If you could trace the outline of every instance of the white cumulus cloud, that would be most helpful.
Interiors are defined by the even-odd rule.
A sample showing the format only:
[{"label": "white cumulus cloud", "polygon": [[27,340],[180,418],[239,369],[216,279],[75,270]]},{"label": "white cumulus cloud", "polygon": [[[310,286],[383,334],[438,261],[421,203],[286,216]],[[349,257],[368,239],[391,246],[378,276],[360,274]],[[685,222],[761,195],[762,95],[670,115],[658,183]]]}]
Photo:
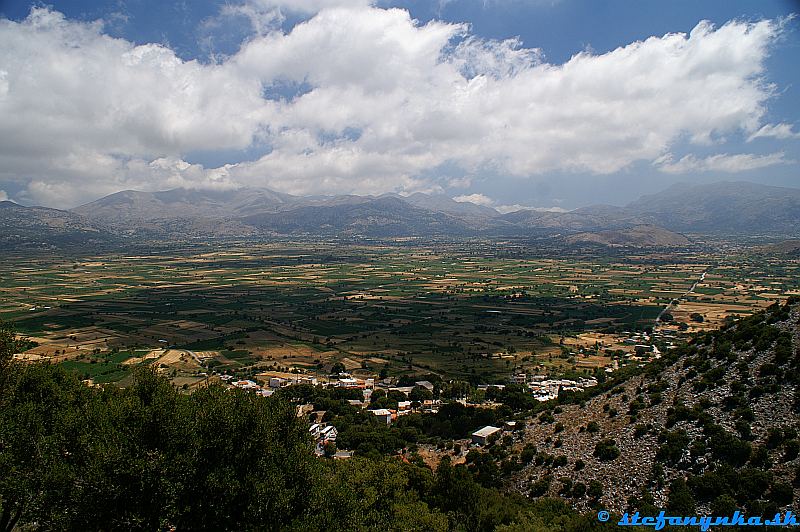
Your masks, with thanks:
[{"label": "white cumulus cloud", "polygon": [[674,163],[671,156],[665,156],[657,162],[658,168],[665,173],[678,174],[683,174],[701,172],[718,172],[733,173],[763,168],[781,164],[787,164],[793,162],[786,159],[784,153],[779,152],[766,155],[744,154],[717,154],[703,158],[699,158],[693,155],[686,155]]},{"label": "white cumulus cloud", "polygon": [[464,203],[469,202],[477,205],[486,206],[492,206],[495,202],[489,197],[483,194],[476,193],[474,194],[457,196],[453,198],[454,201]]},{"label": "white cumulus cloud", "polygon": [[535,207],[518,204],[505,205],[507,204],[499,204],[491,198],[483,194],[477,193],[473,194],[456,196],[452,198],[454,201],[463,203],[467,202],[486,207],[490,207],[503,214],[523,210],[531,210],[543,212],[557,212],[555,213],[567,212],[567,210],[557,206],[547,207]]},{"label": "white cumulus cloud", "polygon": [[561,213],[568,212],[568,210],[558,206],[544,207],[535,207],[518,204],[511,205],[498,205],[493,208],[503,214],[524,210],[531,210],[541,212]]},{"label": "white cumulus cloud", "polygon": [[[383,9],[358,0],[257,1],[232,7],[250,7],[252,17],[263,17],[263,25],[233,55],[211,61],[183,60],[164,44],[136,44],[106,35],[100,23],[76,22],[48,8],[34,8],[24,21],[0,20],[0,181],[15,182],[26,190],[19,198],[56,206],[69,206],[121,188],[162,189],[174,186],[267,186],[292,193],[355,193],[408,192],[432,189],[432,171],[445,166],[475,177],[485,171],[523,178],[555,171],[609,174],[626,168],[636,161],[658,161],[679,138],[702,144],[735,132],[759,136],[766,103],[776,91],[763,77],[770,45],[781,32],[781,21],[731,22],[719,27],[702,21],[690,33],[656,36],[598,55],[582,51],[563,64],[547,64],[539,51],[518,41],[482,39],[470,33],[469,25],[435,21],[422,24],[400,9]],[[184,162],[192,153],[255,148],[265,155],[211,169]],[[303,11],[308,17],[285,32],[274,25],[274,9]]]},{"label": "white cumulus cloud", "polygon": [[800,133],[793,131],[793,125],[786,123],[780,123],[778,124],[766,124],[749,136],[747,141],[751,141],[757,138],[766,138],[770,137],[778,139],[795,139],[800,138]]}]

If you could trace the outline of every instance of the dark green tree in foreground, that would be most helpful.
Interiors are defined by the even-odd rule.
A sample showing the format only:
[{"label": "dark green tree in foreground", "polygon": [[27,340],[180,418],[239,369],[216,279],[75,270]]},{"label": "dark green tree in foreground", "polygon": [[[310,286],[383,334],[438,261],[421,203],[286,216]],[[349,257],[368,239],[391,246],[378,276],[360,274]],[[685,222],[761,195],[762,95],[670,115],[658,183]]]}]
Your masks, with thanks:
[{"label": "dark green tree in foreground", "polygon": [[217,529],[248,528],[248,522],[270,527],[285,527],[309,514],[310,505],[321,497],[323,469],[310,451],[305,432],[288,401],[264,401],[254,396],[213,386],[189,396],[178,393],[168,381],[143,370],[129,389],[89,388],[56,366],[15,364],[9,357],[14,345],[13,333],[3,327],[0,339],[2,395],[0,417],[0,530],[10,530],[20,523],[46,529],[161,529],[172,525],[180,529]]},{"label": "dark green tree in foreground", "polygon": [[6,397],[8,392],[7,387],[10,383],[8,381],[10,378],[10,370],[16,345],[14,331],[6,324],[0,321],[0,408],[3,404],[2,402]]},{"label": "dark green tree in foreground", "polygon": [[213,385],[189,395],[180,393],[168,380],[146,370],[137,374],[133,384],[126,389],[89,387],[57,365],[14,363],[15,339],[12,330],[2,326],[0,336],[0,531],[10,531],[17,527],[27,530],[263,530],[491,530],[504,526],[552,530],[596,527],[593,518],[580,516],[568,508],[510,495],[480,485],[466,466],[444,462],[436,471],[390,458],[372,459],[358,458],[341,462],[314,457],[304,420],[297,418],[293,404],[280,394],[270,399]]}]

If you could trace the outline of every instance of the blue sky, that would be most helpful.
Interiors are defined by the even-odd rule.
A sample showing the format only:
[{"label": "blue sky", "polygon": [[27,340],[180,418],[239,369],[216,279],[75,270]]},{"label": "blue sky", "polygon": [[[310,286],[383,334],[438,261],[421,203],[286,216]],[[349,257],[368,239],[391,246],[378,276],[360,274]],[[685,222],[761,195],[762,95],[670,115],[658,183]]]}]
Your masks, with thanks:
[{"label": "blue sky", "polygon": [[492,0],[369,2],[362,0],[231,0],[227,2],[79,1],[43,3],[0,1],[0,45],[10,51],[0,61],[0,151],[0,197],[67,208],[120,189],[138,188],[265,186],[299,194],[436,192],[505,209],[523,206],[567,209],[593,203],[623,203],[678,182],[741,180],[800,187],[800,84],[798,2],[675,2]]}]

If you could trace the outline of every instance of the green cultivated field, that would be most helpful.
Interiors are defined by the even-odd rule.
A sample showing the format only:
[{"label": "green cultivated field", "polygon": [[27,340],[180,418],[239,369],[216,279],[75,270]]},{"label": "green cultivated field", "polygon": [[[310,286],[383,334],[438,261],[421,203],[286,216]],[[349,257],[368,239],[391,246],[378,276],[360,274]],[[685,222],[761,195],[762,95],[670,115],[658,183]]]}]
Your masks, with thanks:
[{"label": "green cultivated field", "polygon": [[[244,374],[295,368],[322,372],[339,360],[355,373],[374,374],[385,368],[390,374],[431,373],[480,381],[502,378],[514,370],[570,369],[559,340],[586,332],[614,335],[652,327],[656,315],[674,298],[684,295],[704,271],[708,277],[685,301],[708,317],[703,326],[718,324],[729,314],[747,314],[798,288],[800,273],[797,262],[722,255],[569,256],[558,250],[534,250],[513,244],[469,243],[427,243],[413,247],[284,243],[186,249],[152,255],[42,258],[13,257],[0,264],[0,316],[40,344],[28,353],[56,359],[78,373],[101,383],[123,379],[135,364],[121,365],[120,355],[106,356],[113,350],[174,348],[202,352],[208,357],[207,368]],[[179,377],[200,376],[204,369],[186,354],[180,362],[158,362]]]}]

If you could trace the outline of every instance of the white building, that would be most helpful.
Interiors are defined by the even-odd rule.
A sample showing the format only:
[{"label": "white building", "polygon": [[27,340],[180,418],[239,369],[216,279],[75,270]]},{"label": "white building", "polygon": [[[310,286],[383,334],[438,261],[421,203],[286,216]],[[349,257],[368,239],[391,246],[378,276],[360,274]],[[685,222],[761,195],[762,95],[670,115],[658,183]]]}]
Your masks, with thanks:
[{"label": "white building", "polygon": [[280,388],[286,385],[288,382],[286,379],[278,377],[271,377],[269,381],[269,387],[275,389]]},{"label": "white building", "polygon": [[377,409],[369,411],[379,419],[383,421],[388,425],[390,425],[392,421],[392,412],[387,409]]},{"label": "white building", "polygon": [[415,385],[426,389],[432,392],[434,391],[434,385],[430,382],[426,380],[422,381],[419,381],[415,382]]},{"label": "white building", "polygon": [[500,433],[502,429],[497,427],[491,426],[486,426],[471,434],[471,438],[473,443],[480,445],[486,445],[489,439],[492,435]]},{"label": "white building", "polygon": [[414,388],[413,386],[407,386],[405,387],[391,387],[390,386],[389,391],[394,391],[403,393],[408,397],[411,392]]},{"label": "white building", "polygon": [[315,441],[325,440],[323,441],[335,441],[338,435],[338,431],[333,425],[329,425],[326,423],[314,423],[309,427],[308,432]]},{"label": "white building", "polygon": [[345,378],[341,378],[337,381],[336,386],[339,387],[351,388],[364,387],[363,382],[351,377],[347,377]]},{"label": "white building", "polygon": [[335,442],[337,438],[338,432],[336,428],[331,425],[327,425],[320,430],[319,433],[320,440],[324,443],[331,442]]},{"label": "white building", "polygon": [[232,385],[238,388],[248,390],[259,390],[261,387],[255,382],[251,380],[238,380],[240,381],[233,382]]}]

